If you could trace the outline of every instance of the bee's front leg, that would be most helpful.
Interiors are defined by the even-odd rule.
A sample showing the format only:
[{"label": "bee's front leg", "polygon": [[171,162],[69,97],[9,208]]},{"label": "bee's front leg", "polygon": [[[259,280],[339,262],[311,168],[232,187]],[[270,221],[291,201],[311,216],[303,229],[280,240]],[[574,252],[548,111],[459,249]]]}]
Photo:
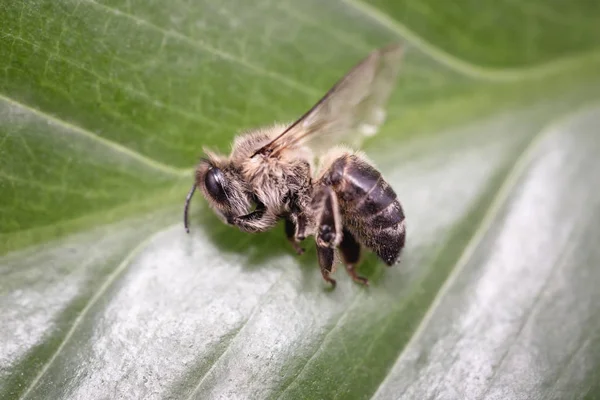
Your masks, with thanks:
[{"label": "bee's front leg", "polygon": [[264,207],[261,207],[248,214],[241,216],[232,218],[232,224],[236,226],[243,231],[251,233],[262,232],[266,231],[272,228],[276,225],[278,219],[277,216]]}]

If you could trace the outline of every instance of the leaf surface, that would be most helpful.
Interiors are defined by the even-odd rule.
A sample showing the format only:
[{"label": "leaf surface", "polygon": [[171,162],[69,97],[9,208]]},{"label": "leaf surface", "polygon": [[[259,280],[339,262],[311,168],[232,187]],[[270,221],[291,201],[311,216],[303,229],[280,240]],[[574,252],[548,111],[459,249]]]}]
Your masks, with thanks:
[{"label": "leaf surface", "polygon": [[[460,15],[431,1],[386,3],[374,1],[233,2],[43,0],[0,5],[0,398],[491,398],[583,398],[599,392],[600,347],[597,280],[600,196],[593,184],[599,179],[600,65],[591,17],[598,10],[588,2],[573,2],[563,8],[544,2],[495,4],[475,9],[464,3]],[[298,117],[344,73],[371,50],[399,39],[409,45],[401,76],[389,106],[389,117],[380,134],[367,143],[365,150],[397,192],[408,217],[408,241],[401,264],[388,269],[367,253],[360,269],[373,283],[368,289],[356,285],[338,268],[338,287],[331,292],[322,281],[310,238],[303,256],[294,256],[280,227],[266,234],[246,235],[221,224],[198,195],[192,206],[192,234],[186,235],[181,222],[182,204],[203,146],[223,151],[240,130]],[[559,42],[553,39],[562,23],[571,27]],[[504,24],[517,24],[521,30],[504,30]]]}]

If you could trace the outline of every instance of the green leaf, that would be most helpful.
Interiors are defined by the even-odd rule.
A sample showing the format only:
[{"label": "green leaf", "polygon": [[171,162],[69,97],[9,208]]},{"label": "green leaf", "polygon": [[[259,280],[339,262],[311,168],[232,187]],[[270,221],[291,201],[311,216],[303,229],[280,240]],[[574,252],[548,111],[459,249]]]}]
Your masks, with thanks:
[{"label": "green leaf", "polygon": [[[596,5],[583,0],[561,5],[538,0],[526,2],[469,2],[328,0],[241,2],[237,1],[155,2],[132,0],[38,0],[0,4],[0,344],[0,398],[381,398],[595,398],[600,391],[599,261],[600,155],[600,62]],[[389,269],[368,253],[359,270],[372,280],[368,289],[351,282],[341,266],[335,275],[339,286],[333,291],[322,281],[310,237],[305,255],[295,257],[281,229],[251,236],[221,224],[198,195],[192,206],[192,234],[186,235],[181,222],[182,204],[203,146],[224,151],[238,131],[299,116],[354,64],[377,47],[401,40],[408,46],[401,77],[389,105],[389,120],[364,149],[396,190],[408,216],[408,241],[401,263]]]}]

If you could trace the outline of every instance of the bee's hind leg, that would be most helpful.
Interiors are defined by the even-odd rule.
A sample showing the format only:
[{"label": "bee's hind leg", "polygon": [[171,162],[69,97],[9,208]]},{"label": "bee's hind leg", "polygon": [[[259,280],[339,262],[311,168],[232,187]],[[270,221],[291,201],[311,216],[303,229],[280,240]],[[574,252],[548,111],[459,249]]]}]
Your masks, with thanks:
[{"label": "bee's hind leg", "polygon": [[361,246],[356,240],[354,236],[344,227],[342,240],[339,246],[339,249],[348,273],[352,278],[356,282],[368,285],[368,279],[357,274],[356,267],[360,260]]},{"label": "bee's hind leg", "polygon": [[288,240],[291,244],[293,248],[296,252],[299,255],[303,254],[306,250],[298,244],[298,240],[296,236],[296,225],[293,220],[289,218],[285,218],[285,230],[286,236]]}]

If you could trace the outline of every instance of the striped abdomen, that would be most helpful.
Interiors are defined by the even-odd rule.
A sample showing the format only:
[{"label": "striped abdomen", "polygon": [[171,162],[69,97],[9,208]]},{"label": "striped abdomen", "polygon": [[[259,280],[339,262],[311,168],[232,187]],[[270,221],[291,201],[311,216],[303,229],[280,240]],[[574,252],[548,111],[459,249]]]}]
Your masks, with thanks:
[{"label": "striped abdomen", "polygon": [[324,182],[332,187],[337,195],[344,226],[352,232],[362,244],[376,253],[388,266],[396,262],[405,243],[405,234],[404,213],[396,194],[389,184],[384,180],[380,172],[358,156],[353,154],[345,154],[335,160],[323,177]]}]

